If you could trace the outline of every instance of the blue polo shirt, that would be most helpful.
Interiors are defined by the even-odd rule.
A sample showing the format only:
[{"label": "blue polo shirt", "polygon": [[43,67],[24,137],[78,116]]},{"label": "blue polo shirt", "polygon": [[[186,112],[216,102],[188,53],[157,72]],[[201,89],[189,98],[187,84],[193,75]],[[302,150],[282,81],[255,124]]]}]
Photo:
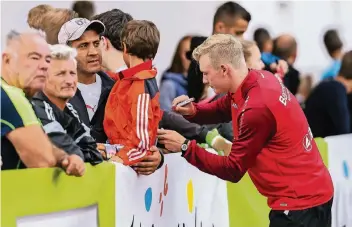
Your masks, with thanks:
[{"label": "blue polo shirt", "polygon": [[339,60],[334,60],[330,66],[323,72],[322,79],[323,80],[330,78],[332,78],[336,77],[339,72],[339,71],[341,67],[341,61]]}]

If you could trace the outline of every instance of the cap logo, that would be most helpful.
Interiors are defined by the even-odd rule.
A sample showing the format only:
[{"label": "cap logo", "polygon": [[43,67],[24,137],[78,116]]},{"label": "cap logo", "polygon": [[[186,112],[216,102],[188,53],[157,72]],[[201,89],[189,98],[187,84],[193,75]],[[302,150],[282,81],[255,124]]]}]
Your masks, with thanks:
[{"label": "cap logo", "polygon": [[86,23],[85,22],[83,19],[77,19],[79,20],[75,20],[75,21],[78,26],[81,26]]}]

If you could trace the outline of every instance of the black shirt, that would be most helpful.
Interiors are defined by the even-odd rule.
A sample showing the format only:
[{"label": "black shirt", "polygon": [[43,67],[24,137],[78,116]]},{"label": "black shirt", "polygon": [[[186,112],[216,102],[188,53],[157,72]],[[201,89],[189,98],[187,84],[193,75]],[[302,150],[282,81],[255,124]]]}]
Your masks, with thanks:
[{"label": "black shirt", "polygon": [[67,103],[65,108],[63,111],[53,104],[43,92],[38,92],[32,99],[33,108],[37,116],[42,123],[44,130],[54,145],[60,148],[69,154],[74,154],[80,156],[85,162],[89,162],[94,165],[102,162],[103,159],[97,148],[96,142],[90,134],[90,129],[81,121],[77,112],[71,104]]}]

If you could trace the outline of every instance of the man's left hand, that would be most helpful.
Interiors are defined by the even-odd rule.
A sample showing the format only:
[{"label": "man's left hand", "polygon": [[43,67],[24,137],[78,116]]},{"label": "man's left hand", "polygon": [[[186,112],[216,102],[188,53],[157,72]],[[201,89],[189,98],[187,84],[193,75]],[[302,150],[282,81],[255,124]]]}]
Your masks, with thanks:
[{"label": "man's left hand", "polygon": [[77,155],[73,154],[66,157],[65,158],[62,162],[61,164],[62,166],[65,170],[68,175],[71,175],[79,177],[84,175],[85,171],[85,165],[82,159],[82,158]]},{"label": "man's left hand", "polygon": [[152,147],[151,149],[152,153],[151,155],[148,155],[143,158],[142,161],[132,166],[132,167],[138,174],[145,175],[149,175],[155,172],[159,165],[160,165],[161,159],[161,155],[159,151],[156,147]]},{"label": "man's left hand", "polygon": [[158,141],[160,144],[164,144],[166,149],[173,152],[181,152],[181,147],[183,143],[184,143],[186,139],[181,135],[175,131],[171,130],[158,129]]}]

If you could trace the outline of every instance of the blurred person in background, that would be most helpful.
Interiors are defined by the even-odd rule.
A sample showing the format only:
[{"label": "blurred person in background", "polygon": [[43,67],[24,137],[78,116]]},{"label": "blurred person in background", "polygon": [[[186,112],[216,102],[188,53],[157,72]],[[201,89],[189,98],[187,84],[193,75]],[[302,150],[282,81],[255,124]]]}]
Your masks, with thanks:
[{"label": "blurred person in background", "polygon": [[256,42],[261,53],[271,53],[273,49],[273,41],[271,36],[267,29],[263,28],[259,28],[255,30],[253,36],[253,40]]},{"label": "blurred person in background", "polygon": [[305,103],[311,92],[313,87],[313,81],[314,75],[310,74],[306,74],[302,76],[300,80],[300,85],[297,92],[296,97],[300,104],[303,109],[305,108]]},{"label": "blurred person in background", "polygon": [[171,110],[172,103],[173,99],[181,95],[187,95],[187,77],[188,69],[190,64],[190,60],[186,57],[186,53],[190,50],[191,40],[192,36],[184,36],[179,42],[175,51],[171,66],[164,72],[161,78],[160,87],[160,103],[161,109],[169,111]]},{"label": "blurred person in background", "polygon": [[50,47],[51,51],[51,60],[45,85],[43,91],[39,91],[32,99],[33,108],[37,116],[41,122],[45,132],[49,137],[52,143],[59,148],[64,150],[67,154],[75,154],[81,157],[85,162],[89,162],[94,165],[102,162],[103,158],[97,149],[97,144],[90,134],[90,129],[80,120],[77,112],[74,108],[68,101],[75,95],[77,88],[77,64],[75,58],[76,54],[75,50],[65,45],[61,45],[57,44]]},{"label": "blurred person in background", "polygon": [[41,30],[45,31],[47,35],[47,42],[52,45],[57,44],[58,44],[58,35],[62,25],[70,20],[78,17],[78,15],[76,12],[69,9],[59,8],[52,10],[48,12],[43,16],[43,20],[41,26]]},{"label": "blurred person in background", "polygon": [[340,38],[338,32],[334,29],[330,29],[332,30],[327,30],[324,34],[323,38],[324,44],[330,57],[331,57],[332,61],[331,65],[323,72],[321,79],[325,79],[337,76],[341,66],[341,60],[343,56],[343,44]]},{"label": "blurred person in background", "polygon": [[130,14],[124,12],[119,9],[113,9],[94,16],[93,15],[92,20],[98,20],[102,22],[105,26],[105,31],[101,34],[102,36],[101,44],[102,50],[102,66],[107,69],[108,74],[113,77],[113,79],[118,81],[119,77],[115,74],[121,71],[127,69],[127,67],[123,59],[123,50],[122,43],[120,38],[121,32],[126,23],[134,19],[132,17]]},{"label": "blurred person in background", "polygon": [[93,1],[74,1],[72,5],[72,10],[78,13],[78,17],[80,18],[84,18],[90,20],[93,15],[95,15],[95,5]]},{"label": "blurred person in background", "polygon": [[297,43],[294,37],[288,34],[284,34],[277,37],[274,41],[273,50],[272,54],[277,56],[281,59],[287,62],[288,66],[288,72],[284,75],[283,80],[284,84],[289,90],[293,95],[296,95],[300,84],[300,74],[298,70],[294,68],[294,64],[297,56]]},{"label": "blurred person in background", "polygon": [[242,43],[244,57],[248,68],[259,70],[261,70],[265,67],[263,62],[261,59],[261,55],[259,47],[258,47],[254,41],[245,40],[241,40],[241,45]]},{"label": "blurred person in background", "polygon": [[36,168],[41,168],[59,166],[66,169],[66,173],[78,176],[83,176],[85,169],[83,161],[78,155],[69,155],[52,144],[47,136],[43,131],[41,124],[38,120],[27,97],[30,98],[44,87],[51,58],[49,47],[45,40],[45,34],[35,30],[31,30],[20,33],[16,31],[11,31],[7,38],[7,45],[5,50],[2,55],[1,109],[1,149],[3,161],[3,169]]},{"label": "blurred person in background", "polygon": [[351,133],[350,115],[348,103],[347,94],[352,92],[352,51],[349,51],[343,56],[340,70],[337,76],[334,78],[327,79],[320,82],[312,91],[305,103],[305,113],[313,133],[314,137],[323,137]]},{"label": "blurred person in background", "polygon": [[187,53],[186,55],[187,57],[191,62],[188,72],[187,80],[188,84],[188,89],[187,93],[189,97],[193,97],[195,100],[195,102],[198,102],[206,97],[212,97],[214,94],[213,90],[205,85],[204,84],[202,79],[202,75],[199,70],[199,67],[197,62],[193,60],[192,55],[193,50],[198,46],[202,44],[206,39],[208,37],[200,36],[194,36],[191,40],[190,49]]},{"label": "blurred person in background", "polygon": [[48,12],[55,9],[51,6],[46,4],[41,4],[31,9],[28,14],[27,21],[28,24],[30,28],[39,29],[41,29],[42,28],[43,16]]},{"label": "blurred person in background", "polygon": [[229,34],[233,35],[237,37],[243,38],[244,33],[246,32],[250,21],[251,21],[251,14],[244,8],[239,4],[235,2],[230,1],[224,3],[218,7],[214,16],[213,21],[213,34],[221,33],[222,34]]},{"label": "blurred person in background", "polygon": [[260,51],[262,60],[265,65],[266,70],[273,71],[271,72],[275,73],[277,64],[280,60],[280,58],[279,57],[272,54],[273,46],[273,41],[268,30],[264,28],[259,28],[257,29],[256,29],[253,35],[253,39],[257,44]]}]

